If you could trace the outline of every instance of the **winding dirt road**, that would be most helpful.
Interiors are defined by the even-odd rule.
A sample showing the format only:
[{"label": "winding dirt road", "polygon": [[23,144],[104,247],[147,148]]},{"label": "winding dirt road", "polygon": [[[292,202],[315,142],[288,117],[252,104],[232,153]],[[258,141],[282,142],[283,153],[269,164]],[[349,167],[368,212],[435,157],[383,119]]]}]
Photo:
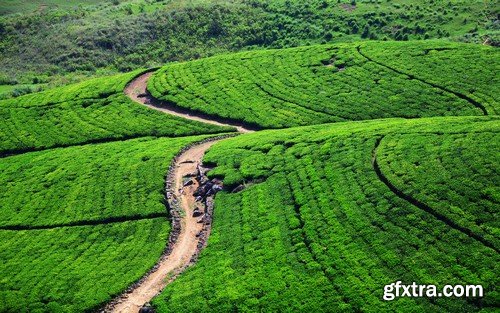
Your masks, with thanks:
[{"label": "winding dirt road", "polygon": [[221,122],[207,117],[200,114],[193,113],[181,108],[177,108],[154,99],[147,90],[147,82],[154,72],[148,72],[139,76],[129,83],[124,92],[133,100],[152,109],[154,109],[162,112],[192,120],[215,125],[222,126],[227,126],[236,128],[238,132],[243,133],[253,132],[254,130],[248,128],[240,124],[234,124]]},{"label": "winding dirt road", "polygon": [[175,165],[174,174],[173,190],[177,191],[175,196],[184,212],[181,221],[181,231],[176,241],[170,254],[166,257],[161,259],[159,263],[156,271],[150,274],[130,293],[112,308],[111,312],[138,312],[143,305],[148,302],[156,295],[181,272],[190,264],[191,257],[196,253],[199,240],[197,234],[203,229],[203,224],[196,222],[201,218],[192,216],[195,205],[195,199],[193,194],[198,186],[197,181],[192,185],[187,187],[183,187],[183,177],[196,173],[196,165],[201,162],[206,150],[218,141],[218,140],[208,142],[196,145],[187,150],[179,156]]},{"label": "winding dirt road", "polygon": [[[195,175],[198,164],[202,164],[202,160],[205,153],[211,146],[222,139],[217,139],[212,141],[197,144],[188,149],[178,156],[174,165],[172,187],[174,197],[183,212],[180,219],[180,233],[173,243],[169,243],[170,252],[163,256],[157,264],[155,271],[151,272],[146,276],[128,293],[123,294],[105,307],[104,312],[129,313],[137,313],[143,305],[147,303],[165,288],[167,284],[171,282],[188,266],[192,263],[191,259],[199,250],[200,234],[203,229],[203,224],[198,222],[200,218],[192,216],[196,203],[193,193],[198,188],[198,181],[191,185],[183,188],[183,177]],[[217,121],[171,109],[160,104],[147,92],[146,88],[148,79],[152,76],[152,72],[148,72],[136,78],[128,85],[124,91],[131,99],[150,108],[166,113],[201,122],[223,126],[235,127],[241,133],[246,133],[254,131],[241,126],[223,123]]]}]

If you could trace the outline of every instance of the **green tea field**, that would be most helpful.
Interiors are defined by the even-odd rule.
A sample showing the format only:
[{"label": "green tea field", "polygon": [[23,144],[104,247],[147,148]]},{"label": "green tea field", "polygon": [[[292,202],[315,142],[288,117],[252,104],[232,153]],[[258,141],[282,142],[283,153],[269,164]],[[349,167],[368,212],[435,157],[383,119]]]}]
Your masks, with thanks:
[{"label": "green tea field", "polygon": [[50,1],[0,1],[0,313],[102,313],[367,312],[494,313],[500,309],[500,22],[500,3],[490,0],[187,0],[102,0]]},{"label": "green tea field", "polygon": [[[214,57],[192,62],[167,65],[155,74],[147,87],[155,97],[182,107],[219,117],[242,121],[265,128],[280,128],[321,123],[394,117],[410,118],[455,115],[478,115],[495,114],[498,109],[498,95],[496,91],[500,85],[495,66],[488,66],[489,61],[499,56],[497,49],[470,45],[433,42],[385,43],[372,42],[366,43],[316,46],[242,53]],[[411,54],[404,59],[398,57],[406,48]],[[446,81],[453,70],[456,74],[452,83]],[[473,64],[467,63],[465,59],[475,59]],[[397,62],[405,63],[405,67],[399,67]]]},{"label": "green tea field", "polygon": [[3,122],[0,127],[0,154],[7,155],[22,152],[96,142],[104,142],[123,139],[137,138],[147,136],[163,136],[174,137],[228,131],[232,129],[213,126],[166,115],[138,106],[122,93],[125,86],[133,77],[139,75],[141,71],[131,73],[91,80],[76,84],[5,100],[0,100],[0,112]]},{"label": "green tea field", "polygon": [[170,227],[163,202],[164,174],[168,167],[171,159],[182,147],[203,137],[185,137],[177,139],[144,137],[139,139],[55,149],[29,153],[3,158],[0,167],[0,197],[2,205],[0,230],[1,244],[0,254],[2,279],[0,285],[1,310],[9,312],[38,311],[55,312],[71,312],[95,309],[121,292],[153,266],[164,250]]},{"label": "green tea field", "polygon": [[[210,175],[224,178],[229,190],[218,196],[215,209],[214,226],[209,244],[198,264],[169,286],[154,302],[160,312],[195,312],[199,309],[212,312],[249,311],[280,311],[284,308],[294,312],[378,312],[383,311],[468,312],[498,308],[500,299],[497,291],[500,241],[498,235],[498,221],[490,214],[498,214],[498,180],[500,156],[490,154],[489,146],[493,141],[498,147],[500,124],[498,118],[434,118],[413,120],[379,120],[367,122],[342,123],[275,131],[265,131],[226,140],[213,147],[204,160],[218,166]],[[401,299],[392,302],[382,301],[383,290],[380,286],[398,279],[409,282],[422,281],[438,285],[480,282],[490,294],[481,299]],[[426,204],[431,210],[427,211],[403,198],[400,193]],[[247,185],[243,191],[235,193],[230,190],[240,184]],[[460,150],[459,158],[450,160],[450,155]],[[387,184],[394,185],[398,192],[394,192]],[[438,171],[439,176],[429,175]]]}]

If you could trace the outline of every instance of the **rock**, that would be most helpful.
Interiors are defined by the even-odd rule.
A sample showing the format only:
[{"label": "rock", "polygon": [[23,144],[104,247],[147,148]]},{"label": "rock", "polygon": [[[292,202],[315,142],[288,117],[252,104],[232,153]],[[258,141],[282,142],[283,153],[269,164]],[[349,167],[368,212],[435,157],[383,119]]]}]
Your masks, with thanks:
[{"label": "rock", "polygon": [[186,187],[194,184],[194,181],[191,179],[190,179],[184,183],[183,186]]},{"label": "rock", "polygon": [[193,216],[192,214],[193,217],[198,217],[202,215],[203,214],[199,208],[197,207],[196,207],[193,212]]},{"label": "rock", "polygon": [[140,308],[139,313],[155,313],[155,311],[149,304],[145,304],[144,306]]}]

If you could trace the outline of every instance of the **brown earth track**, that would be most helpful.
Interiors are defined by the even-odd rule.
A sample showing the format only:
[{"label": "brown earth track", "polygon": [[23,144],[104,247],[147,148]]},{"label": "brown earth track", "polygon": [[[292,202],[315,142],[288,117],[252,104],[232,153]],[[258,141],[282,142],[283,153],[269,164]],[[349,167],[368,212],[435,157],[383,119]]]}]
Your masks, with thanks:
[{"label": "brown earth track", "polygon": [[150,273],[139,282],[131,292],[125,294],[116,301],[111,307],[104,310],[106,312],[138,312],[142,306],[163,290],[167,284],[171,282],[188,266],[192,263],[192,259],[199,251],[199,245],[201,238],[198,234],[203,230],[204,224],[198,223],[199,217],[193,217],[193,211],[196,204],[195,197],[192,195],[198,186],[197,182],[187,187],[183,187],[183,177],[196,173],[198,163],[201,163],[203,157],[206,150],[221,139],[217,139],[192,146],[178,156],[174,164],[174,169],[170,176],[174,176],[171,188],[174,192],[173,198],[183,212],[180,215],[180,231],[177,237],[164,257],[163,256],[155,267],[155,271]]},{"label": "brown earth track", "polygon": [[[224,139],[228,135],[206,140],[186,148],[175,158],[167,177],[167,199],[173,216],[172,229],[168,245],[163,255],[153,269],[124,293],[109,303],[101,312],[112,312],[123,313],[136,312],[158,294],[185,269],[194,262],[203,247],[210,232],[210,221],[203,223],[199,223],[200,217],[193,217],[193,213],[196,203],[194,192],[199,186],[198,182],[194,180],[194,184],[184,187],[183,182],[185,176],[191,177],[196,173],[198,164],[202,164],[203,157],[207,149],[217,142]],[[157,101],[147,91],[147,82],[153,72],[148,72],[137,77],[123,90],[132,100],[155,110],[192,120],[222,126],[234,127],[241,133],[246,133],[254,131],[241,125],[225,123],[193,114],[184,113],[177,110],[172,110],[167,107],[156,105]],[[206,219],[211,217],[211,204],[205,207]],[[212,199],[207,199],[207,203],[212,203]]]},{"label": "brown earth track", "polygon": [[204,114],[194,112],[178,107],[166,103],[153,98],[147,90],[147,82],[154,72],[147,72],[137,77],[128,84],[124,91],[126,95],[127,95],[133,100],[152,109],[187,119],[214,125],[232,127],[236,128],[238,132],[243,133],[253,132],[253,131],[258,130],[237,122],[232,123],[223,121],[217,118],[212,118]]}]

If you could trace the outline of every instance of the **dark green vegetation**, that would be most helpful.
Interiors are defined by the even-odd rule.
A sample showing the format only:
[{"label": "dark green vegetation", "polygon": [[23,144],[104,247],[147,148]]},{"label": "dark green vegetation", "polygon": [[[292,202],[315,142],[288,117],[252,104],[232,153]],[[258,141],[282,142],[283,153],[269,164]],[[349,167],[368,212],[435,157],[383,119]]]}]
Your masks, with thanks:
[{"label": "dark green vegetation", "polygon": [[[212,146],[204,160],[217,166],[210,175],[224,178],[227,191],[217,195],[213,229],[208,245],[197,264],[168,286],[154,302],[160,312],[248,312],[292,311],[297,312],[381,312],[385,311],[454,312],[494,311],[500,304],[498,289],[500,265],[498,223],[492,216],[499,209],[498,186],[500,159],[493,151],[498,144],[500,121],[497,117],[441,117],[410,120],[394,119],[345,123],[259,132],[226,140]],[[429,299],[403,298],[388,302],[382,300],[383,286],[397,280],[442,286],[446,284],[483,284],[485,298],[449,298]],[[392,191],[377,172],[377,162],[389,181],[447,218],[413,205]],[[241,183],[248,187],[236,194],[229,191]],[[476,233],[482,240],[469,236],[467,230]],[[496,250],[484,244],[483,239],[492,243]],[[446,211],[446,203],[452,204],[453,210]]]},{"label": "dark green vegetation", "polygon": [[[497,112],[499,82],[496,76],[500,54],[495,48],[453,43],[415,41],[406,43],[374,42],[313,46],[288,49],[247,52],[213,57],[191,62],[167,65],[155,74],[148,84],[148,88],[154,96],[182,107],[267,128],[276,128],[351,120],[362,120],[389,117],[403,117],[410,118],[446,115],[480,115]],[[400,63],[404,63],[410,73],[407,75],[398,70]],[[474,98],[485,103],[485,110]],[[410,51],[409,57],[402,53],[406,49]],[[371,61],[372,55],[381,62]],[[393,64],[395,71],[384,63]],[[466,62],[471,58],[475,62]],[[447,82],[453,76],[453,82]],[[428,66],[435,63],[440,65]]]},{"label": "dark green vegetation", "polygon": [[108,0],[79,0],[77,1],[57,0],[2,0],[0,2],[0,15],[10,14],[17,13],[32,13],[33,11],[37,11],[41,12],[52,9],[63,9],[67,10],[76,9],[82,6],[95,4],[105,2]]},{"label": "dark green vegetation", "polygon": [[30,93],[42,91],[44,87],[44,85],[25,84],[17,84],[15,85],[0,85],[0,100],[24,95]]},{"label": "dark green vegetation", "polygon": [[187,120],[173,116],[168,115],[140,106],[129,99],[123,92],[125,85],[135,76],[141,73],[141,71],[90,80],[81,83],[53,89],[44,92],[31,94],[16,98],[0,101],[0,115],[2,122],[0,129],[0,154],[16,153],[54,147],[96,142],[100,142],[148,136],[167,136],[174,137],[226,131],[230,129]]},{"label": "dark green vegetation", "polygon": [[[182,138],[144,138],[125,141],[48,150],[3,158],[0,164],[0,203],[2,203],[0,233],[0,312],[80,312],[96,308],[124,290],[156,263],[166,244],[170,226],[163,200],[164,177],[173,156],[183,147],[205,137],[186,137]],[[84,226],[58,227],[62,225],[80,225]]]},{"label": "dark green vegetation", "polygon": [[[0,84],[32,83],[49,82],[64,83],[68,80],[60,76],[71,74],[73,79],[81,79],[81,75],[94,76],[117,70],[126,71],[146,66],[158,65],[170,61],[191,59],[223,52],[262,47],[280,48],[317,43],[377,39],[407,40],[437,38],[444,38],[481,43],[488,39],[490,44],[498,45],[498,15],[500,4],[493,0],[311,0],[305,1],[269,0],[198,0],[194,1],[174,0],[137,0],[133,1],[104,1],[104,5],[65,10],[44,10],[39,13],[20,15],[8,15],[0,18]],[[63,1],[51,0],[47,4]]]}]

